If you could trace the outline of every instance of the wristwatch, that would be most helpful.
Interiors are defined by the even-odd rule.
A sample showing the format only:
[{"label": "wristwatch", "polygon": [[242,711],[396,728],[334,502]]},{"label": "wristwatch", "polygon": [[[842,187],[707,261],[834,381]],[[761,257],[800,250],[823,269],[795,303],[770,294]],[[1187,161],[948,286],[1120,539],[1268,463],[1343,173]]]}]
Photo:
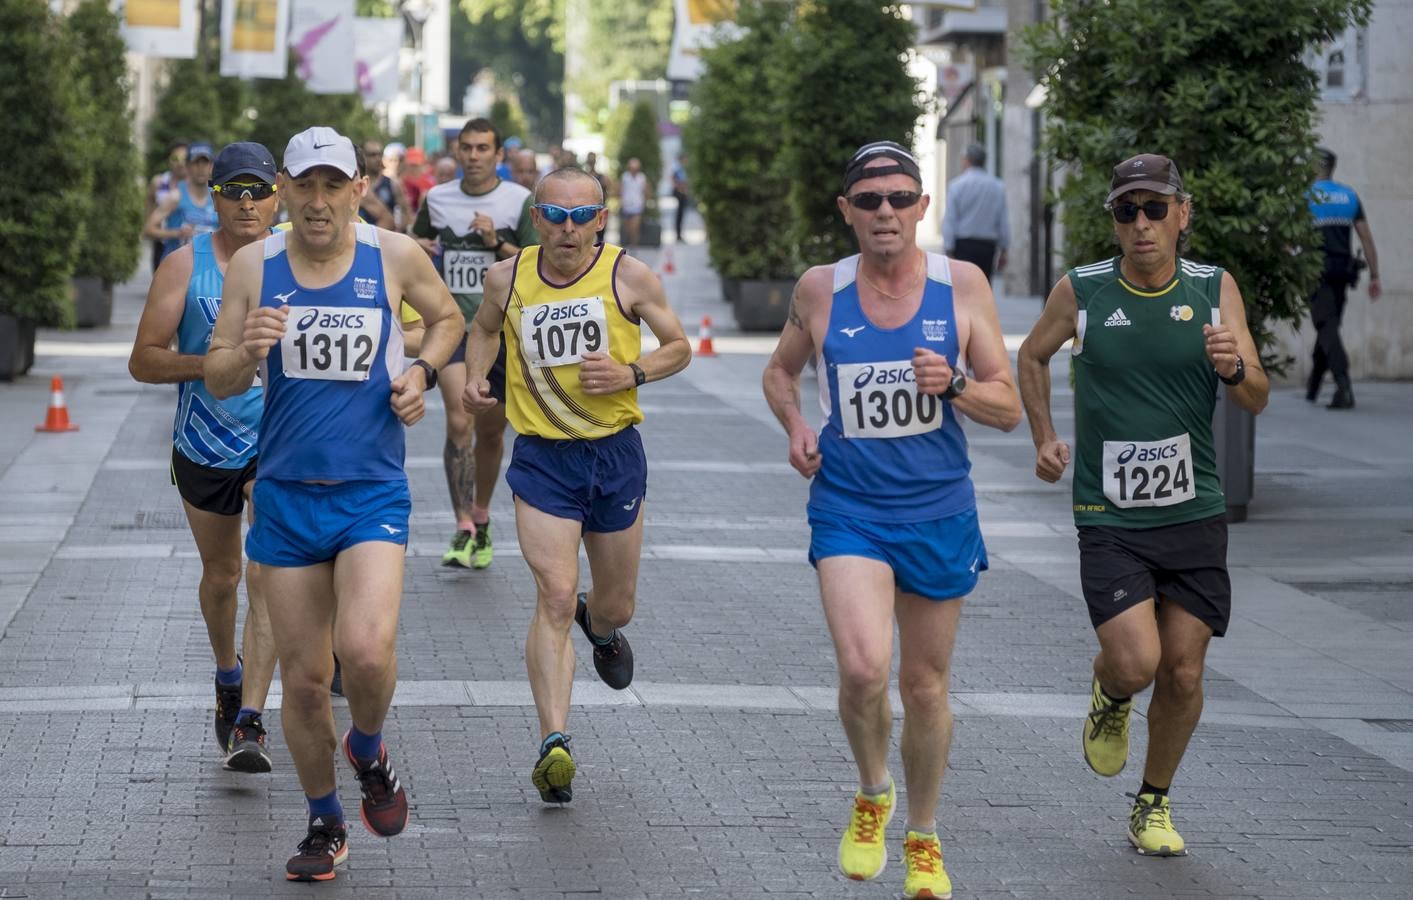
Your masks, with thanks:
[{"label": "wristwatch", "polygon": [[965,391],[967,384],[967,378],[964,372],[957,370],[954,373],[947,390],[941,395],[942,399],[950,401],[961,395]]},{"label": "wristwatch", "polygon": [[646,383],[647,378],[645,372],[635,363],[629,363],[628,366],[633,372],[635,382],[635,386],[641,386]]},{"label": "wristwatch", "polygon": [[430,390],[436,387],[438,376],[437,371],[429,363],[419,358],[412,361],[409,368],[413,366],[421,368],[424,372],[425,378],[426,390]]},{"label": "wristwatch", "polygon": [[1222,376],[1218,372],[1218,377],[1225,385],[1234,386],[1239,384],[1245,379],[1245,369],[1243,359],[1238,355],[1236,362],[1236,368],[1233,374],[1230,378]]}]

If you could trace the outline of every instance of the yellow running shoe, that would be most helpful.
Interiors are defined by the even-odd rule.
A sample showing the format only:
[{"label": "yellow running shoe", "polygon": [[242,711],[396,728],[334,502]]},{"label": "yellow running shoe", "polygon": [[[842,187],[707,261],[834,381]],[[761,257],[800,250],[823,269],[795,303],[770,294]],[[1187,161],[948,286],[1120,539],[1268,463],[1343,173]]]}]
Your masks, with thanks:
[{"label": "yellow running shoe", "polygon": [[1167,796],[1158,796],[1151,793],[1136,794],[1134,807],[1130,815],[1128,834],[1130,841],[1141,855],[1172,856],[1186,856],[1185,843],[1172,824],[1169,800]]},{"label": "yellow running shoe", "polygon": [[568,748],[569,737],[556,731],[543,742],[540,757],[532,772],[532,783],[540,793],[543,801],[547,803],[569,803],[572,799],[572,781],[576,772],[576,766]]},{"label": "yellow running shoe", "polygon": [[490,523],[488,522],[476,526],[472,548],[472,567],[478,570],[487,568],[492,563],[493,551]]},{"label": "yellow running shoe", "polygon": [[451,567],[471,568],[472,563],[473,543],[473,532],[462,529],[457,531],[448,550],[444,552],[441,565]]},{"label": "yellow running shoe", "polygon": [[916,898],[933,898],[937,900],[949,900],[952,896],[952,885],[945,871],[939,839],[935,833],[925,834],[909,830],[906,835],[904,846],[904,857],[907,869],[903,892],[905,900]]},{"label": "yellow running shoe", "polygon": [[1092,685],[1091,709],[1086,720],[1083,737],[1083,749],[1086,762],[1097,774],[1110,777],[1118,775],[1125,766],[1129,750],[1129,723],[1132,706],[1132,699],[1116,704],[1103,694],[1096,676]]},{"label": "yellow running shoe", "polygon": [[838,852],[838,864],[842,873],[852,880],[871,880],[882,872],[886,864],[885,828],[892,815],[896,799],[896,787],[890,778],[887,793],[879,795],[868,795],[860,791],[856,793],[850,822],[841,839]]}]

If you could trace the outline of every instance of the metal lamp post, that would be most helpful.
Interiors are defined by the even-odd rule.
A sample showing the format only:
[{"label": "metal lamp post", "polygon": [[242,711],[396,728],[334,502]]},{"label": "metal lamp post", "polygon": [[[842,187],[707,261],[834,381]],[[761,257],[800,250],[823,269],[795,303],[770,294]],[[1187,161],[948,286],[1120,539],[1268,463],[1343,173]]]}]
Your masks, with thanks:
[{"label": "metal lamp post", "polygon": [[414,140],[418,147],[423,146],[424,131],[423,68],[423,29],[432,12],[434,0],[402,0],[400,11],[407,22],[412,35],[416,62],[414,69],[416,105]]}]

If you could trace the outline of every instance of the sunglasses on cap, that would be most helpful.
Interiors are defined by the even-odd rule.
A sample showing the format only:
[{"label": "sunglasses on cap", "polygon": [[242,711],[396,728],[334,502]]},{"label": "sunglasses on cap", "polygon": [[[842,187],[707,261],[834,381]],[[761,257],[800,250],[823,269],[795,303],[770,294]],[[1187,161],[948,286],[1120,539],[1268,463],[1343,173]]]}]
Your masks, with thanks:
[{"label": "sunglasses on cap", "polygon": [[258,201],[271,197],[278,190],[275,185],[263,181],[259,182],[229,182],[219,185],[211,185],[211,191],[226,199],[238,201],[247,198]]},{"label": "sunglasses on cap", "polygon": [[1161,221],[1167,217],[1170,207],[1174,204],[1164,201],[1150,201],[1142,204],[1138,204],[1130,202],[1118,202],[1111,205],[1110,210],[1115,221],[1121,224],[1129,224],[1135,221],[1140,209],[1151,222]]},{"label": "sunglasses on cap", "polygon": [[586,224],[595,218],[598,213],[605,208],[602,204],[581,206],[570,209],[558,205],[541,203],[533,206],[550,223],[556,225],[562,224],[568,219],[579,225]]},{"label": "sunglasses on cap", "polygon": [[908,208],[918,203],[922,195],[918,192],[912,191],[896,191],[888,193],[882,193],[866,191],[851,195],[846,198],[853,207],[868,211],[873,211],[879,209],[886,198],[890,205],[895,210]]}]

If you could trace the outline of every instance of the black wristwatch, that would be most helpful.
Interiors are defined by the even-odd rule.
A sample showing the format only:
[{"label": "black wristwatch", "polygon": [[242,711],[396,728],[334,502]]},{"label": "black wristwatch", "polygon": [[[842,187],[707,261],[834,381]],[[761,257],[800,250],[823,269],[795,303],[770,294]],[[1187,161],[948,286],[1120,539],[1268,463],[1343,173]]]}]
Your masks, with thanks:
[{"label": "black wristwatch", "polygon": [[647,378],[645,372],[635,363],[629,363],[628,366],[633,372],[635,382],[635,386],[641,386],[646,383]]},{"label": "black wristwatch", "polygon": [[941,396],[944,400],[950,401],[961,395],[965,391],[967,384],[967,379],[965,373],[957,369],[954,373],[947,389]]},{"label": "black wristwatch", "polygon": [[1243,359],[1238,355],[1236,362],[1236,370],[1230,378],[1223,376],[1218,373],[1218,377],[1225,385],[1234,386],[1240,384],[1244,379],[1246,374]]},{"label": "black wristwatch", "polygon": [[418,358],[411,361],[411,366],[419,367],[424,371],[426,387],[426,390],[430,390],[436,387],[438,378],[437,370],[424,360]]}]

